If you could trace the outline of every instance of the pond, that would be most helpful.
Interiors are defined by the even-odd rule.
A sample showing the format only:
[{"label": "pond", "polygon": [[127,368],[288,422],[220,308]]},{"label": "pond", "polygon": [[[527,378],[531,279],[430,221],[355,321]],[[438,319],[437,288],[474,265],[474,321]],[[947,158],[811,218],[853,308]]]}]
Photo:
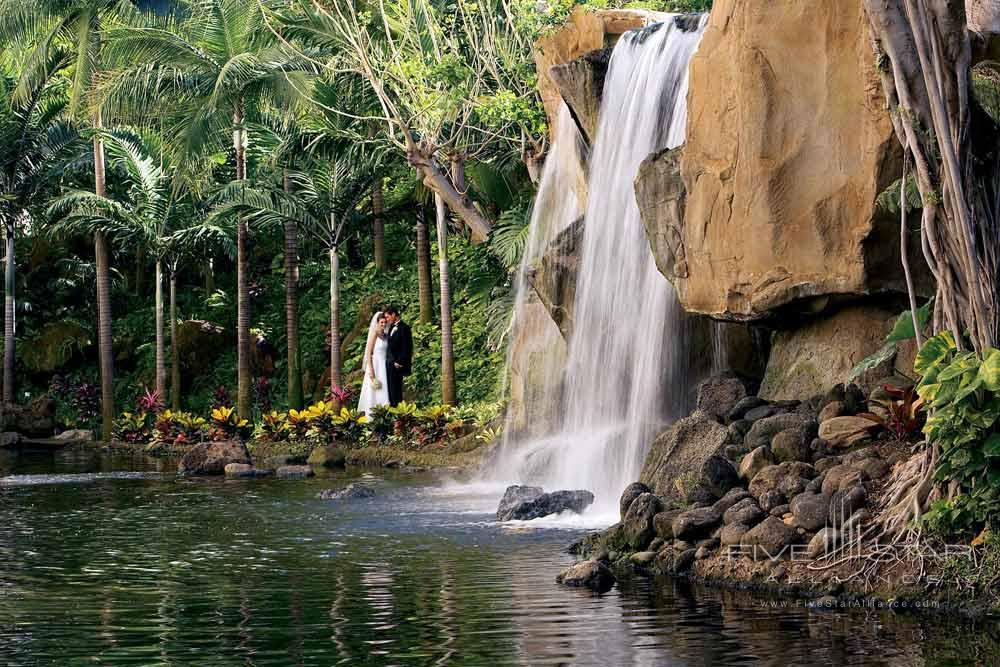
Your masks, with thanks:
[{"label": "pond", "polygon": [[[996,663],[997,627],[871,610],[817,611],[792,602],[698,587],[678,580],[629,578],[601,597],[554,584],[555,576],[573,560],[564,550],[583,530],[550,525],[499,525],[493,519],[498,494],[428,474],[351,469],[304,481],[177,478],[164,463],[79,450],[53,454],[0,453],[0,664],[215,665],[705,665],[918,665]],[[378,490],[374,500],[320,501],[316,493],[363,478]]]}]

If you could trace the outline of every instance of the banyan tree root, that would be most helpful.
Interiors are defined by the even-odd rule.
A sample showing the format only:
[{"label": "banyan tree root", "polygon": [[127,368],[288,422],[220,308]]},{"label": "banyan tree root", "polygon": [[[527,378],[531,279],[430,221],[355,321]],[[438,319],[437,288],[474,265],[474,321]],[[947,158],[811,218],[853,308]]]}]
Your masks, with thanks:
[{"label": "banyan tree root", "polygon": [[952,0],[863,0],[876,52],[878,66],[896,134],[904,149],[913,157],[913,170],[923,203],[921,243],[925,258],[937,284],[937,316],[943,315],[946,324],[961,348],[965,331],[978,352],[994,345],[997,339],[997,268],[1000,217],[991,198],[981,196],[984,176],[973,155],[970,91],[971,40],[963,4]]},{"label": "banyan tree root", "polygon": [[888,539],[892,544],[919,538],[920,532],[917,524],[938,492],[933,478],[938,458],[938,448],[934,446],[926,446],[911,456],[907,461],[896,467],[885,490],[878,516],[866,536],[882,540]]}]

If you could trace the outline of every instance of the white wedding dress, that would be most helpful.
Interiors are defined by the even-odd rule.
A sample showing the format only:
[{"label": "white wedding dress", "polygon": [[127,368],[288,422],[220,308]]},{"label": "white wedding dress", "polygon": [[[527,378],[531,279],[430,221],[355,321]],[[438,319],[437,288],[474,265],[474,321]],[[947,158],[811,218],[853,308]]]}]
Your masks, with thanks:
[{"label": "white wedding dress", "polygon": [[372,355],[372,359],[376,378],[380,386],[376,389],[365,362],[364,377],[358,405],[358,411],[368,413],[372,407],[389,404],[389,396],[387,382],[387,376],[386,359],[388,344],[384,337],[378,336],[375,340]]}]

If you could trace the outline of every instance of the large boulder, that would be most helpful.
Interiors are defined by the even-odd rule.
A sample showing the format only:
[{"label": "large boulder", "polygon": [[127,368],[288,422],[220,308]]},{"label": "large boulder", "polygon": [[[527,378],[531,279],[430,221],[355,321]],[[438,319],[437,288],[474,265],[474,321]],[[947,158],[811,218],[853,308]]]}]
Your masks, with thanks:
[{"label": "large boulder", "polygon": [[803,528],[808,531],[814,531],[820,529],[826,524],[830,506],[830,498],[822,494],[810,493],[800,493],[791,500],[790,510],[794,516],[795,525]]},{"label": "large boulder", "polygon": [[580,7],[573,11],[566,23],[557,31],[540,39],[535,45],[534,56],[538,78],[537,86],[554,136],[560,109],[563,99],[558,86],[550,74],[552,67],[571,62],[587,53],[609,46],[615,37],[629,30],[646,25],[652,19],[648,12],[629,10],[611,10],[592,12]]},{"label": "large boulder", "polygon": [[654,517],[664,509],[659,497],[651,493],[642,493],[630,505],[627,512],[622,520],[622,534],[629,547],[634,550],[640,550],[649,545],[655,535]]},{"label": "large boulder", "polygon": [[251,458],[245,445],[238,441],[220,441],[214,442],[199,443],[191,447],[184,455],[178,465],[178,472],[182,474],[199,475],[223,475],[227,465],[232,463],[251,464]]},{"label": "large boulder", "polygon": [[502,517],[508,516],[519,504],[532,501],[545,494],[543,487],[537,487],[517,485],[512,485],[507,487],[503,496],[501,499],[496,513],[498,520],[506,520]]},{"label": "large boulder", "polygon": [[652,488],[656,494],[668,498],[681,499],[686,491],[682,483],[685,479],[698,478],[706,461],[713,456],[723,454],[726,444],[726,428],[704,412],[696,411],[689,416],[677,421],[656,438],[646,459],[639,480]]},{"label": "large boulder", "polygon": [[314,448],[307,458],[307,464],[324,467],[344,467],[346,462],[346,454],[343,449],[334,444],[330,444]]},{"label": "large boulder", "polygon": [[566,341],[571,337],[573,323],[573,310],[579,263],[579,250],[582,244],[583,230],[583,218],[580,218],[559,233],[546,249],[540,260],[526,271],[526,279],[533,289],[540,302],[544,306]]},{"label": "large boulder", "polygon": [[806,429],[812,420],[807,416],[795,413],[785,413],[777,414],[759,419],[753,423],[744,440],[745,446],[750,450],[763,446],[770,448],[774,436],[783,431],[791,429]]},{"label": "large boulder", "polygon": [[620,498],[619,508],[620,510],[620,518],[624,518],[627,513],[629,508],[634,500],[645,493],[652,493],[652,489],[645,484],[638,482],[633,482],[625,488]]},{"label": "large boulder", "polygon": [[748,394],[747,384],[742,378],[730,373],[713,376],[699,385],[697,395],[697,409],[722,420],[743,399],[747,398]]},{"label": "large boulder", "polygon": [[594,500],[593,494],[585,490],[563,490],[544,494],[534,498],[513,504],[504,513],[498,510],[497,517],[498,521],[521,520],[530,520],[567,511],[582,513]]},{"label": "large boulder", "polygon": [[[674,270],[677,255],[658,259],[658,267],[673,280],[685,310],[736,320],[768,318],[783,305],[813,309],[812,299],[904,290],[898,248],[897,222],[877,209],[877,197],[899,175],[900,153],[880,81],[861,3],[802,4],[796,0],[765,2],[715,1],[702,43],[690,65],[689,124],[679,167],[687,195],[679,238],[686,275]],[[920,266],[920,244],[911,242],[913,266]]]},{"label": "large boulder", "polygon": [[563,64],[555,65],[549,69],[549,76],[556,86],[569,109],[585,141],[592,145],[597,133],[598,118],[604,87],[604,82],[611,56],[611,49],[597,49]]},{"label": "large boulder", "polygon": [[[826,392],[830,387],[846,381],[853,367],[868,356],[880,349],[898,314],[875,306],[857,305],[844,308],[829,316],[812,320],[802,326],[777,332],[772,341],[771,353],[760,390],[761,397],[774,400],[809,397]],[[871,390],[879,380],[892,372],[892,358],[866,373],[858,380],[863,389]]]},{"label": "large boulder", "polygon": [[734,505],[725,512],[723,516],[723,520],[724,524],[729,525],[735,523],[743,524],[749,527],[754,526],[766,517],[767,513],[762,510],[756,500],[749,497]]},{"label": "large boulder", "polygon": [[699,538],[707,537],[722,520],[722,514],[712,507],[698,507],[681,513],[673,520],[672,529],[674,539],[689,541]]},{"label": "large boulder", "polygon": [[818,436],[835,448],[847,448],[869,439],[872,433],[879,426],[870,419],[856,416],[841,416],[828,419],[820,424]]},{"label": "large boulder", "polygon": [[786,524],[780,519],[770,515],[760,523],[749,530],[742,536],[741,543],[744,553],[751,556],[755,560],[776,559],[788,556],[787,547],[798,542],[800,537],[795,527]]},{"label": "large boulder", "polygon": [[603,562],[596,560],[586,560],[575,564],[558,575],[556,579],[557,583],[572,587],[584,587],[600,593],[610,590],[614,585],[616,578],[609,568]]}]

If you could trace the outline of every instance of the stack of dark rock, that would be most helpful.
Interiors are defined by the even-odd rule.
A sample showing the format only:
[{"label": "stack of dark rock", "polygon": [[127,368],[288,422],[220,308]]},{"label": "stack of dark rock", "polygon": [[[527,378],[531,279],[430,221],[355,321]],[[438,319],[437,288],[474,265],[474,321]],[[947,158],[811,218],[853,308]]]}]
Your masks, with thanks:
[{"label": "stack of dark rock", "polygon": [[[589,535],[572,546],[570,551],[588,557],[599,556],[614,564],[628,564],[645,570],[678,573],[690,570],[695,561],[715,556],[773,560],[818,558],[856,538],[870,518],[869,499],[875,482],[888,474],[894,464],[906,458],[906,448],[884,434],[876,420],[858,414],[880,411],[875,390],[869,397],[856,385],[838,385],[823,395],[804,400],[769,401],[752,394],[752,384],[729,374],[708,379],[699,389],[698,410],[670,427],[655,443],[641,480],[625,488],[620,501],[621,521],[605,531]],[[907,381],[893,377],[884,383],[899,386]]]}]

